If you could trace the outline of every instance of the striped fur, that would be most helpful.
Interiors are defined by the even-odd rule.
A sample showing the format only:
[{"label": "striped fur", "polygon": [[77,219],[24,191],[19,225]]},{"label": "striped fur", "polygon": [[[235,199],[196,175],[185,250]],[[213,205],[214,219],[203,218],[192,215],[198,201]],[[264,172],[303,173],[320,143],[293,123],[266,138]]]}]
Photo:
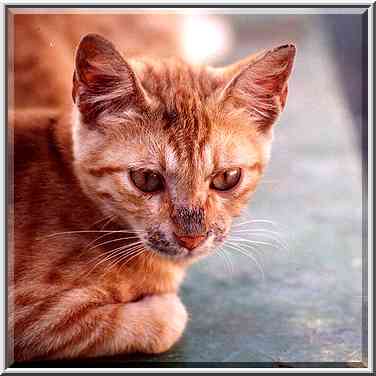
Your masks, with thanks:
[{"label": "striped fur", "polygon": [[[111,43],[96,35],[90,35],[82,40],[76,55],[73,94],[75,103],[73,115],[37,110],[19,111],[11,116],[14,138],[15,183],[14,200],[14,256],[12,270],[10,330],[14,335],[14,356],[16,360],[69,358],[103,356],[133,352],[158,353],[168,350],[183,334],[188,315],[177,294],[186,269],[192,262],[214,250],[225,239],[234,217],[238,215],[256,188],[269,159],[272,136],[271,126],[285,104],[287,85],[295,50],[293,46],[284,46],[225,69],[190,66],[179,60],[124,60]],[[128,171],[136,168],[157,170],[164,178],[166,189],[158,194],[144,194],[136,188],[130,179]],[[237,187],[227,192],[218,192],[209,188],[211,178],[220,170],[235,167],[242,168],[241,179]],[[174,233],[181,235],[206,234],[206,240],[191,252],[177,243]],[[114,249],[129,246],[136,238],[139,252],[119,260]],[[115,231],[99,238],[101,227]],[[112,219],[104,227],[104,218]]]}]

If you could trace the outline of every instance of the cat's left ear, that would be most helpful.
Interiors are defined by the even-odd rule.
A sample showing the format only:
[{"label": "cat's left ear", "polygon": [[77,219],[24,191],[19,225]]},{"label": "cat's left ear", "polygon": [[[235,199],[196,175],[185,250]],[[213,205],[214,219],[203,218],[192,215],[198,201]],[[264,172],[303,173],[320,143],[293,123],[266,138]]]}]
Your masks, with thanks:
[{"label": "cat's left ear", "polygon": [[108,113],[125,110],[131,106],[143,107],[146,102],[146,97],[142,88],[135,74],[130,66],[123,58],[111,42],[99,35],[95,34],[88,34],[81,39],[77,49],[75,59],[75,70],[73,78],[73,88],[72,93],[73,99],[80,111],[82,118],[85,123],[93,123],[101,113],[106,112]]},{"label": "cat's left ear", "polygon": [[292,44],[288,44],[261,53],[244,60],[223,70],[223,74],[227,82],[220,94],[220,100],[224,102],[231,102],[237,106],[245,109],[249,114],[251,121],[257,125],[260,130],[265,130],[269,129],[285,106],[287,97],[288,87],[287,82],[291,73],[296,52],[296,47]]}]

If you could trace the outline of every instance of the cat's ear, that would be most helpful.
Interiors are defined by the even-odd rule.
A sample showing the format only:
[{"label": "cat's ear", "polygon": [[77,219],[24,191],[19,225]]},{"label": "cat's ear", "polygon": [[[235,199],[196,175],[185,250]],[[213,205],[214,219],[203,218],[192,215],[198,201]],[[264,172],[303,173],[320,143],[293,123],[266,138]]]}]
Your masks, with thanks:
[{"label": "cat's ear", "polygon": [[75,70],[73,78],[73,88],[72,93],[73,99],[80,111],[83,121],[87,123],[94,122],[98,115],[105,111],[109,113],[121,111],[125,110],[131,106],[143,106],[145,103],[145,96],[141,86],[133,70],[116,49],[113,44],[101,36],[96,34],[88,34],[81,39],[78,46],[75,57]]},{"label": "cat's ear", "polygon": [[269,129],[285,106],[287,97],[288,87],[287,82],[291,72],[296,52],[296,47],[292,44],[288,44],[258,54],[229,67],[223,71],[227,82],[225,87],[220,94],[220,101],[232,101],[237,106],[245,108],[249,114],[250,118],[261,130],[265,130]]}]

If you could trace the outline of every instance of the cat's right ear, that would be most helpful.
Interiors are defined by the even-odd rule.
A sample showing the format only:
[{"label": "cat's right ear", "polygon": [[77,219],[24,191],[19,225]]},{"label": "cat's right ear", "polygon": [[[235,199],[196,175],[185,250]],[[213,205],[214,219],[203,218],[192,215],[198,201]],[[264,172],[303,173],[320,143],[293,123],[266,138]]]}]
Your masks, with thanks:
[{"label": "cat's right ear", "polygon": [[285,106],[288,90],[288,80],[292,71],[294,61],[296,52],[296,46],[290,43],[253,55],[221,71],[225,82],[225,88],[220,92],[219,99],[222,103],[231,103],[236,106],[246,110],[251,121],[256,125],[259,130],[264,132],[269,130]]},{"label": "cat's right ear", "polygon": [[76,51],[75,60],[75,69],[73,79],[73,85],[72,96],[82,116],[84,122],[89,124],[95,122],[98,116],[104,112],[109,113],[125,111],[132,106],[136,106],[141,107],[145,105],[145,96],[142,88],[133,70],[116,49],[113,44],[101,36],[96,34],[88,34],[81,39]]}]

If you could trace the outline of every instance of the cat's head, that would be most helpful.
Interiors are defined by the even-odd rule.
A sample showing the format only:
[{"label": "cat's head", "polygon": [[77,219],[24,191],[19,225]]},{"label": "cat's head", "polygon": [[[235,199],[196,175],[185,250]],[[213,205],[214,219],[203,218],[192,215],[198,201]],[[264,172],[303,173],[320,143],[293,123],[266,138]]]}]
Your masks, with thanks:
[{"label": "cat's head", "polygon": [[254,191],[269,159],[272,139],[273,125],[286,103],[287,81],[291,72],[296,48],[290,44],[259,53],[226,68],[192,67],[178,60],[142,61],[124,60],[111,43],[99,35],[89,34],[82,39],[76,53],[73,92],[75,107],[75,118],[73,134],[75,167],[83,188],[105,214],[115,214],[119,222],[134,229],[148,250],[178,260],[191,260],[207,253],[223,242],[229,231],[233,218],[238,215]]}]

